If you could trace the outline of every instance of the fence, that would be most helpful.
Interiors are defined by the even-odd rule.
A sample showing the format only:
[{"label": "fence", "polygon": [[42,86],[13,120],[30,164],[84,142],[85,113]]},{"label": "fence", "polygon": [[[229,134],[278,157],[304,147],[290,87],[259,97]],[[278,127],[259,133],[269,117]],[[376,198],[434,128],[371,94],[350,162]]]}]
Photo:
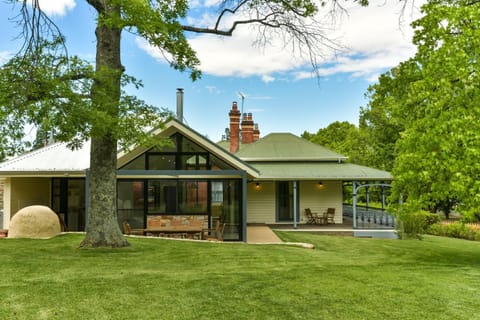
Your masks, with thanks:
[{"label": "fence", "polygon": [[[371,229],[379,228],[385,228],[392,229],[396,227],[396,218],[384,210],[380,209],[373,208],[369,208],[358,206],[356,208],[357,228],[373,228]],[[343,205],[343,211],[344,215],[353,218],[353,207],[349,205]]]}]

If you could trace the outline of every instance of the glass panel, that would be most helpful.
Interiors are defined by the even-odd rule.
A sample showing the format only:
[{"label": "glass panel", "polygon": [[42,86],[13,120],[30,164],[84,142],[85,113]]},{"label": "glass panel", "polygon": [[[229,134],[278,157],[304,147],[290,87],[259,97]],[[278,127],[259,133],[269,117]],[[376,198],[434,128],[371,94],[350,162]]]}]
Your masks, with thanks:
[{"label": "glass panel", "polygon": [[293,183],[288,181],[281,181],[277,183],[277,215],[279,221],[293,221]]},{"label": "glass panel", "polygon": [[151,149],[150,151],[155,152],[177,152],[176,141],[175,137],[170,139],[162,139],[164,140],[160,142],[166,144],[162,146],[157,146]]},{"label": "glass panel", "polygon": [[[223,201],[220,206],[221,213],[220,218],[221,222],[225,223],[224,240],[241,240],[242,231],[241,214],[241,204],[242,206],[241,197],[241,180],[231,180],[229,181],[223,181]],[[212,221],[215,221],[216,217],[217,203],[212,203]]]},{"label": "glass panel", "polygon": [[175,164],[175,155],[162,155],[152,154],[148,156],[148,169],[151,170],[174,170],[176,169]]},{"label": "glass panel", "polygon": [[117,208],[121,210],[126,209],[130,209],[143,210],[144,203],[143,186],[143,181],[127,181],[119,180],[117,187]]},{"label": "glass panel", "polygon": [[179,208],[181,213],[206,213],[208,204],[208,183],[205,181],[179,181],[179,196]]},{"label": "glass panel", "polygon": [[145,170],[145,154],[142,154],[142,155],[131,161],[119,169],[126,170]]},{"label": "glass panel", "polygon": [[184,170],[197,170],[197,155],[183,155],[179,158],[181,158],[181,165],[179,169]]},{"label": "glass panel", "polygon": [[127,221],[132,228],[144,228],[144,183],[141,181],[124,181],[122,180],[117,183],[117,213],[118,222],[121,227],[123,222]]},{"label": "glass panel", "polygon": [[177,211],[177,185],[176,181],[166,181],[152,180],[148,182],[147,196],[148,198],[148,214],[160,213],[175,214]]},{"label": "glass panel", "polygon": [[212,155],[210,155],[211,170],[220,170],[224,169],[225,170],[232,169],[234,168],[228,165],[223,161],[216,157]]},{"label": "glass panel", "polygon": [[223,202],[223,182],[213,181],[211,182],[212,198],[212,206],[217,203],[219,203]]},{"label": "glass panel", "polygon": [[66,221],[68,231],[85,231],[85,179],[68,179],[68,206]]},{"label": "glass panel", "polygon": [[208,168],[208,166],[207,155],[198,154],[198,170],[207,170]]},{"label": "glass panel", "polygon": [[181,152],[206,152],[206,150],[202,148],[195,143],[188,139],[182,136],[181,139],[182,143],[181,144]]},{"label": "glass panel", "polygon": [[[52,182],[52,210],[59,214],[61,213],[61,203],[60,205],[61,199],[61,186],[60,179],[56,179],[54,178]],[[61,219],[65,219],[63,215]]]}]

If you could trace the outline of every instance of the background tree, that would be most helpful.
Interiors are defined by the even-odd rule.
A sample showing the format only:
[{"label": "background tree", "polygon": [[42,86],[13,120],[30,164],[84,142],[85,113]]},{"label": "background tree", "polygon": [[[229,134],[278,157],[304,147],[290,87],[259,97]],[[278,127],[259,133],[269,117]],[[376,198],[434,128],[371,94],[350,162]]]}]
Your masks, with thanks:
[{"label": "background tree", "polygon": [[411,121],[409,118],[412,114],[409,110],[413,110],[417,105],[416,101],[403,99],[410,89],[404,84],[416,82],[420,76],[420,69],[416,62],[411,60],[402,63],[398,66],[380,76],[377,83],[369,87],[366,95],[369,100],[368,104],[360,109],[359,129],[361,133],[365,138],[367,152],[364,160],[367,165],[389,171],[393,170],[395,155],[395,146],[400,134]]},{"label": "background tree", "polygon": [[306,139],[330,149],[341,154],[349,157],[348,161],[358,164],[367,164],[368,143],[365,141],[365,137],[354,124],[352,124],[346,121],[340,122],[341,121],[336,121],[323,128],[319,129],[315,134],[305,131],[301,136]]},{"label": "background tree", "polygon": [[[64,39],[60,31],[42,10],[38,0],[21,0],[21,13],[25,42],[20,54],[1,69],[2,87],[0,100],[3,128],[10,130],[10,142],[20,141],[24,125],[34,125],[54,133],[56,141],[69,141],[74,147],[87,139],[91,139],[88,220],[87,233],[81,247],[107,246],[116,247],[128,245],[119,228],[116,218],[116,168],[117,142],[127,146],[132,139],[141,143],[151,142],[142,131],[146,127],[161,124],[163,113],[122,92],[122,85],[131,84],[140,85],[135,79],[125,76],[121,60],[120,44],[122,31],[126,30],[143,38],[163,51],[171,66],[180,71],[188,71],[193,81],[200,76],[199,62],[186,37],[185,32],[206,33],[229,36],[242,25],[254,26],[258,35],[257,43],[264,44],[275,36],[292,46],[293,51],[309,57],[311,64],[315,68],[323,47],[335,45],[328,38],[329,29],[322,29],[323,24],[315,19],[318,9],[327,5],[324,1],[307,0],[297,1],[236,0],[220,2],[217,9],[218,17],[215,23],[210,27],[184,25],[188,12],[188,0],[167,1],[155,0],[130,1],[112,0],[85,0],[97,12],[96,41],[96,56],[94,68],[66,55]],[[331,1],[332,11],[337,7],[337,1]],[[19,125],[14,131],[10,125],[16,121]],[[360,0],[359,4],[366,5],[366,1]],[[18,0],[9,0],[14,5]]]},{"label": "background tree", "polygon": [[415,31],[414,42],[418,49],[416,56],[385,75],[378,85],[372,88],[370,107],[365,116],[370,120],[376,118],[371,114],[375,112],[379,114],[374,123],[381,124],[381,119],[389,119],[389,124],[384,128],[394,128],[393,132],[399,131],[395,146],[396,155],[393,172],[395,178],[393,192],[394,197],[398,198],[402,195],[411,203],[432,210],[442,207],[447,211],[457,202],[459,209],[470,219],[478,215],[480,204],[480,183],[478,179],[480,175],[480,166],[478,161],[480,154],[480,109],[479,64],[478,53],[480,49],[480,3],[468,1],[441,1],[437,0],[428,2],[422,9],[424,17],[414,22]]}]

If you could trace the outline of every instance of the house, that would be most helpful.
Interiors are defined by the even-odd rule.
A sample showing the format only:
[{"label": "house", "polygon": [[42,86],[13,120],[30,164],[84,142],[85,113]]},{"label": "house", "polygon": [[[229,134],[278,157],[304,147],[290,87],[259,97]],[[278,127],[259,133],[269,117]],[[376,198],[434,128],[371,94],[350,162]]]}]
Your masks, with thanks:
[{"label": "house", "polygon": [[[199,219],[206,225],[211,225],[216,219],[226,223],[225,240],[246,241],[246,228],[248,223],[287,224],[307,223],[302,213],[306,207],[318,212],[331,207],[336,209],[335,222],[342,223],[342,186],[344,181],[389,181],[392,176],[387,172],[345,162],[346,157],[288,133],[273,133],[261,138],[257,127],[249,114],[243,116],[242,127],[240,131],[240,113],[235,102],[230,113],[230,135],[227,149],[224,142],[216,144],[181,122],[174,119],[169,121],[162,129],[152,131],[152,135],[170,139],[172,143],[164,147],[147,148],[139,146],[128,152],[119,151],[117,161],[117,202],[118,222],[128,221],[133,228],[143,228],[158,219]],[[49,206],[61,216],[69,231],[83,231],[88,218],[86,193],[89,163],[89,141],[79,149],[71,150],[63,143],[56,143],[9,160],[0,164],[0,179],[4,185],[4,202],[3,227],[8,229],[10,218],[21,208],[33,204]]]}]

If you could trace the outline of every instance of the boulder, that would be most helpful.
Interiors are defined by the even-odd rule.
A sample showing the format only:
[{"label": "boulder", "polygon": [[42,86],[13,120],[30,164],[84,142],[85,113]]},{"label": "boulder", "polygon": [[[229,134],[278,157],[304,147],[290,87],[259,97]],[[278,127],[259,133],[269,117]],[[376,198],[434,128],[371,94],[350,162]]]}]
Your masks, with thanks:
[{"label": "boulder", "polygon": [[11,219],[8,234],[8,238],[28,238],[39,239],[50,238],[61,233],[61,227],[57,214],[48,207],[37,205],[21,208]]}]

